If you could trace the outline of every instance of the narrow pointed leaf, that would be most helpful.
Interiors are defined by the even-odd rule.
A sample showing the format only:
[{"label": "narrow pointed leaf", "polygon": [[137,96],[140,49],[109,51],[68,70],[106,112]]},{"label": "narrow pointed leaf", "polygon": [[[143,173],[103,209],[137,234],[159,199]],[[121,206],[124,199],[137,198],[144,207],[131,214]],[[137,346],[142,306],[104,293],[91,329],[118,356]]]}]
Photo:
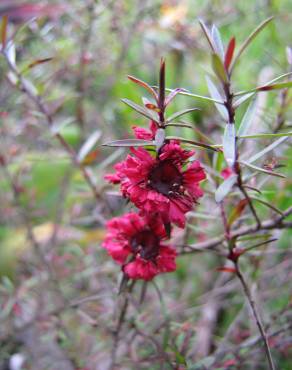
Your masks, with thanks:
[{"label": "narrow pointed leaf", "polygon": [[229,42],[225,55],[224,60],[224,66],[226,71],[228,71],[230,64],[232,60],[235,48],[236,40],[235,42],[235,37],[232,37],[230,41]]},{"label": "narrow pointed leaf", "polygon": [[6,46],[7,34],[8,17],[5,14],[2,18],[1,29],[1,36],[2,50],[4,50]]},{"label": "narrow pointed leaf", "polygon": [[220,101],[221,104],[215,103],[215,105],[222,118],[226,121],[228,121],[228,113],[226,108],[223,104],[223,99],[217,88],[212,81],[208,76],[206,76],[206,80],[209,92],[212,98],[217,101]]},{"label": "narrow pointed leaf", "polygon": [[285,82],[271,85],[265,86],[263,86],[256,88],[256,91],[265,91],[276,90],[286,88],[291,88],[292,86],[292,81],[288,82]]},{"label": "narrow pointed leaf", "polygon": [[86,166],[90,165],[94,162],[95,162],[98,157],[98,156],[100,153],[101,152],[97,149],[91,151],[79,162],[83,165]]},{"label": "narrow pointed leaf", "polygon": [[262,204],[271,209],[282,216],[284,215],[283,212],[276,207],[269,203],[263,200],[256,197],[250,196],[250,198],[256,201],[257,201]]},{"label": "narrow pointed leaf", "polygon": [[182,123],[169,123],[164,126],[166,127],[181,127],[193,129],[195,128],[191,125]]},{"label": "narrow pointed leaf", "polygon": [[248,160],[248,164],[250,164],[254,162],[260,158],[265,155],[269,152],[288,139],[287,135],[286,137],[282,137],[277,140],[264,149],[253,156]]},{"label": "narrow pointed leaf", "polygon": [[[221,98],[221,100],[214,99],[210,97],[200,95],[191,93],[186,90],[183,89],[177,93],[181,95],[182,95],[196,98],[202,100],[210,101],[216,103],[218,103],[220,105],[224,105],[224,103]],[[175,91],[173,90],[168,88],[164,89],[169,92]],[[157,86],[152,86],[155,87]]]},{"label": "narrow pointed leaf", "polygon": [[167,136],[166,139],[169,140],[179,140],[181,142],[193,145],[197,147],[201,147],[214,151],[220,151],[214,145],[210,145],[203,143],[192,140],[190,140],[175,136]]},{"label": "narrow pointed leaf", "polygon": [[212,31],[211,31],[213,43],[214,47],[215,47],[216,53],[217,54],[219,55],[221,60],[225,59],[224,58],[224,49],[220,33],[218,29],[214,24],[212,27]]},{"label": "narrow pointed leaf", "polygon": [[186,109],[175,113],[169,117],[166,121],[166,123],[168,123],[172,122],[183,115],[194,111],[201,110],[197,108],[188,108],[190,109]]},{"label": "narrow pointed leaf", "polygon": [[218,188],[215,193],[215,200],[218,204],[219,203],[225,198],[237,181],[237,175],[232,175],[226,179]]},{"label": "narrow pointed leaf", "polygon": [[247,109],[244,115],[240,125],[238,131],[237,135],[240,137],[246,134],[254,118],[256,113],[257,101],[256,99],[253,99]]},{"label": "narrow pointed leaf", "polygon": [[[278,87],[275,89],[280,89],[279,84],[273,84],[276,82],[285,77],[291,76],[292,74],[292,72],[288,72],[288,73],[283,74],[273,79],[266,83],[262,86],[254,88],[250,90],[242,91],[235,93],[234,92],[234,96],[247,95],[245,94],[255,93],[259,91],[262,91],[273,90],[268,87],[276,85]],[[284,82],[284,84],[288,83],[289,85],[290,81],[287,82]],[[267,90],[260,90],[258,89],[262,89],[263,88]],[[284,87],[286,86],[282,87],[280,88],[286,88]],[[288,86],[287,86],[288,88],[290,87]]]},{"label": "narrow pointed leaf", "polygon": [[82,162],[88,154],[92,151],[96,144],[99,140],[101,136],[102,132],[98,130],[89,136],[89,137],[82,146],[79,151],[77,158],[79,162]]},{"label": "narrow pointed leaf", "polygon": [[150,85],[143,81],[133,76],[129,75],[127,77],[133,82],[137,84],[147,90],[155,99],[157,102],[157,95],[155,91]]},{"label": "narrow pointed leaf", "polygon": [[228,220],[228,225],[231,226],[241,215],[245,208],[248,203],[247,199],[243,199],[239,201],[239,202],[236,206],[236,207],[232,209],[230,216]]},{"label": "narrow pointed leaf", "polygon": [[243,103],[251,98],[255,95],[254,91],[253,93],[245,94],[247,95],[242,96],[236,100],[235,100],[233,105],[235,109],[237,108]]},{"label": "narrow pointed leaf", "polygon": [[244,249],[243,249],[241,254],[243,254],[255,248],[257,248],[270,243],[279,240],[276,238],[274,238],[269,240],[263,241],[261,242],[251,246]]},{"label": "narrow pointed leaf", "polygon": [[140,139],[127,139],[123,140],[117,140],[109,142],[102,144],[103,146],[118,147],[129,147],[148,146],[153,146],[154,144],[154,142]]},{"label": "narrow pointed leaf", "polygon": [[258,34],[272,21],[273,17],[269,17],[269,18],[263,21],[248,37],[240,47],[234,59],[230,69],[233,70],[234,67],[238,61],[240,56]]},{"label": "narrow pointed leaf", "polygon": [[199,20],[199,23],[202,29],[209,44],[213,52],[216,52],[213,44],[212,37],[208,28],[205,24],[203,20]]},{"label": "narrow pointed leaf", "polygon": [[7,44],[5,51],[6,56],[10,63],[15,67],[16,65],[16,54],[15,43],[14,45],[13,41],[9,41]]},{"label": "narrow pointed leaf", "polygon": [[220,272],[236,273],[236,269],[232,267],[218,267],[216,270]]},{"label": "narrow pointed leaf", "polygon": [[173,90],[172,90],[170,94],[166,97],[165,102],[165,107],[167,107],[174,98],[180,93],[187,90],[183,89],[184,88],[177,88]]},{"label": "narrow pointed leaf", "polygon": [[165,141],[165,130],[160,128],[160,129],[157,130],[155,136],[154,144],[156,147],[157,153],[159,150],[163,145]]},{"label": "narrow pointed leaf", "polygon": [[156,104],[155,104],[151,101],[145,97],[142,97],[142,101],[144,105],[147,109],[152,110],[156,112],[160,112],[160,110],[157,106]]},{"label": "narrow pointed leaf", "polygon": [[227,123],[225,127],[225,129],[223,139],[223,151],[225,159],[229,167],[231,167],[234,165],[236,158],[236,136],[235,125],[233,124]]},{"label": "narrow pointed leaf", "polygon": [[159,85],[159,90],[158,105],[161,110],[163,109],[165,102],[165,61],[162,57],[160,66]]},{"label": "narrow pointed leaf", "polygon": [[219,79],[223,82],[227,82],[228,78],[226,74],[226,72],[222,62],[218,54],[212,54],[212,67],[214,72]]},{"label": "narrow pointed leaf", "polygon": [[249,139],[266,138],[284,137],[288,137],[292,136],[292,132],[290,131],[291,132],[281,133],[274,133],[276,134],[270,133],[261,133],[252,135],[240,135],[239,137],[243,139]]},{"label": "narrow pointed leaf", "polygon": [[286,176],[282,174],[270,171],[260,167],[253,165],[249,162],[244,161],[240,161],[240,163],[248,167],[249,168],[254,170],[258,172],[265,173],[265,174],[273,176],[282,178],[286,178]]},{"label": "narrow pointed leaf", "polygon": [[37,65],[45,63],[50,61],[54,58],[50,57],[48,58],[40,59],[32,62],[24,69],[30,69]]},{"label": "narrow pointed leaf", "polygon": [[123,102],[142,115],[158,123],[159,123],[159,121],[157,115],[156,115],[149,110],[135,103],[130,100],[126,99],[122,99]]}]

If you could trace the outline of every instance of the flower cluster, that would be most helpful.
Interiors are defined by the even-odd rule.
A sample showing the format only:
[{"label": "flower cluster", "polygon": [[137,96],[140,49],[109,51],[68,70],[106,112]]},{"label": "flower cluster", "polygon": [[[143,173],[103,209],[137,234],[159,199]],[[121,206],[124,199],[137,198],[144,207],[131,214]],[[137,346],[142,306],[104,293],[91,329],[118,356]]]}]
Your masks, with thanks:
[{"label": "flower cluster", "polygon": [[[199,185],[201,181],[205,179],[205,173],[198,160],[192,160],[195,151],[183,149],[179,140],[172,140],[165,139],[157,146],[155,151],[141,147],[137,148],[131,147],[130,152],[125,159],[114,166],[116,173],[104,176],[110,183],[119,184],[123,196],[136,206],[138,213],[131,213],[110,220],[107,225],[107,233],[103,246],[114,260],[122,265],[122,269],[127,278],[150,280],[157,274],[174,271],[176,267],[175,261],[176,253],[174,248],[163,244],[170,236],[172,224],[184,229],[186,221],[186,213],[191,210],[203,193]],[[158,104],[156,110],[160,112],[160,121],[151,120],[149,130],[134,126],[133,128],[136,139],[150,141],[155,144],[158,132],[165,129],[164,120],[164,109],[170,100],[168,96],[164,101],[164,93],[162,101],[158,95],[156,100]]]},{"label": "flower cluster", "polygon": [[[110,220],[107,225],[107,234],[103,245],[111,257],[122,266],[123,271],[129,278],[149,280],[159,273],[174,271],[176,267],[175,260],[176,253],[173,247],[163,245],[162,243],[168,236],[166,231],[167,225],[174,224],[181,228],[185,227],[185,215],[203,194],[199,184],[205,177],[205,173],[198,160],[189,162],[195,151],[183,149],[179,141],[175,140],[165,141],[156,157],[144,148],[130,148],[131,152],[124,161],[115,164],[116,173],[104,176],[108,181],[114,184],[120,184],[121,191],[124,197],[130,200],[138,209],[140,213],[131,213]],[[151,131],[136,127],[134,129],[136,138],[148,140],[153,138],[156,128],[151,121]]]}]

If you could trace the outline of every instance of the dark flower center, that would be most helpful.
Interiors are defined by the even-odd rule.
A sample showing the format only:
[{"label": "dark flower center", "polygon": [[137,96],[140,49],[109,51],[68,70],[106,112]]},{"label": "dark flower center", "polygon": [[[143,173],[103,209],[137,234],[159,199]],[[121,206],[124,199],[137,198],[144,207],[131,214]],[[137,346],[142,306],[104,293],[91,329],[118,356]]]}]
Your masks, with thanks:
[{"label": "dark flower center", "polygon": [[177,167],[170,160],[166,160],[158,163],[150,172],[148,182],[148,186],[154,189],[158,192],[164,195],[170,196],[183,193],[184,190],[182,184],[183,180],[182,175]]},{"label": "dark flower center", "polygon": [[156,258],[159,253],[159,238],[155,235],[154,235],[152,231],[148,230],[143,230],[134,235],[131,241],[131,247],[134,254],[140,253],[141,257],[148,260],[151,259]]}]

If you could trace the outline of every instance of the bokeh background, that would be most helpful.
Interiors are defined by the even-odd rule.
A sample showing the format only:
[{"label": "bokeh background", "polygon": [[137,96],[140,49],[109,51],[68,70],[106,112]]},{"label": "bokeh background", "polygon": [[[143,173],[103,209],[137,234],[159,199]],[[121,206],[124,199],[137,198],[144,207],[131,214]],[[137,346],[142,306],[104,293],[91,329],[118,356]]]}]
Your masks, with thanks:
[{"label": "bokeh background", "polygon": [[[218,27],[226,44],[233,35],[239,45],[257,25],[272,14],[275,18],[244,53],[234,75],[234,90],[245,90],[264,83],[292,69],[287,60],[286,47],[292,45],[292,4],[290,0],[210,1],[189,0],[181,1],[130,0],[108,1],[74,0],[32,2],[0,1],[0,15],[9,15],[8,34],[15,46],[17,68],[32,89],[41,95],[53,120],[52,128],[31,99],[14,84],[4,59],[0,58],[0,153],[5,163],[0,172],[0,367],[4,370],[11,356],[18,354],[25,362],[20,369],[50,370],[75,369],[91,370],[108,368],[112,356],[113,332],[123,297],[117,294],[120,277],[119,267],[113,263],[101,247],[106,220],[129,209],[129,205],[103,179],[104,174],[111,171],[114,163],[125,155],[126,149],[101,147],[103,141],[132,137],[131,125],[147,126],[147,121],[120,101],[123,97],[140,103],[144,91],[127,79],[127,75],[133,75],[156,86],[161,56],[166,59],[167,88],[183,87],[196,94],[209,95],[205,79],[211,68],[208,46],[198,22],[199,18]],[[179,257],[177,272],[156,278],[147,288],[143,302],[139,301],[145,285],[137,284],[130,298],[130,307],[120,340],[117,357],[117,369],[266,369],[263,351],[254,322],[236,279],[230,274],[216,270],[225,263],[221,256],[211,253],[199,253]],[[273,335],[270,342],[278,369],[291,369],[291,324],[289,280],[291,276],[291,230],[280,230],[272,234],[279,240],[264,248],[251,252],[242,263],[264,320]],[[291,196],[292,149],[288,141],[267,157],[268,165],[275,162],[284,166],[281,171],[287,178],[261,177],[261,199],[283,210],[292,205]],[[193,243],[223,234],[211,186],[205,183],[205,196],[190,218],[190,224],[185,235],[177,229],[174,236],[175,243]],[[221,143],[223,127],[216,109],[211,103],[180,95],[170,108],[169,113],[189,107],[200,107],[200,111],[188,115],[186,120],[216,143]],[[291,96],[281,111],[282,91],[259,95],[257,113],[252,132],[274,132],[281,113],[284,118],[283,128],[291,127]],[[98,189],[98,195],[94,197],[80,170],[73,166],[67,153],[54,136],[57,131],[78,152],[90,136],[95,144],[83,163]],[[250,141],[244,148],[247,155],[267,146],[271,140]],[[191,139],[202,139],[196,130],[173,129],[172,133]],[[197,155],[212,175],[212,158],[206,151],[198,151]],[[273,211],[259,203],[256,207],[263,220],[272,216]],[[237,126],[247,106],[243,104],[237,115]],[[242,215],[241,224],[249,223],[250,219]],[[53,58],[45,63],[36,62],[47,58]]]}]

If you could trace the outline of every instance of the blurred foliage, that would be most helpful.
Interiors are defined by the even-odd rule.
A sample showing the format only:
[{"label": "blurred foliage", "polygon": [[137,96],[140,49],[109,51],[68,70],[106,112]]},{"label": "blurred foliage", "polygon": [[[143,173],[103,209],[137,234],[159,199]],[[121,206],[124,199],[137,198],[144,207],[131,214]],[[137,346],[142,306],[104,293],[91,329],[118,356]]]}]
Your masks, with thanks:
[{"label": "blurred foliage", "polygon": [[[32,2],[46,7],[43,14],[31,19],[23,13],[10,16],[8,30],[16,46],[16,59],[18,68],[44,99],[54,119],[53,130],[48,127],[44,117],[26,96],[12,86],[7,77],[8,70],[4,60],[0,58],[0,116],[1,152],[5,157],[8,172],[19,186],[19,203],[15,202],[8,179],[0,171],[0,275],[2,279],[0,305],[0,363],[15,351],[13,337],[15,319],[24,322],[32,317],[47,329],[41,332],[47,341],[56,340],[77,369],[105,369],[109,363],[111,336],[117,306],[117,266],[112,263],[100,246],[104,233],[104,221],[128,207],[103,180],[103,176],[124,153],[124,149],[100,148],[102,142],[132,136],[131,125],[147,126],[147,122],[119,100],[124,97],[141,104],[140,98],[145,92],[125,77],[131,74],[153,85],[157,84],[157,74],[160,58],[166,57],[168,88],[182,87],[195,94],[209,96],[205,76],[212,73],[208,46],[197,19],[202,18],[209,24],[215,23],[220,30],[225,45],[233,35],[238,46],[260,22],[271,15],[275,16],[274,20],[254,41],[242,56],[234,75],[234,91],[250,89],[289,71],[285,49],[291,44],[292,1],[288,0],[224,1],[185,0],[181,1],[132,0],[106,1],[57,0]],[[199,326],[202,307],[209,304],[208,294],[218,294],[220,305],[211,345],[212,351],[220,346],[226,332],[236,318],[240,321],[236,331],[231,333],[226,345],[233,348],[255,333],[234,278],[227,274],[222,293],[216,293],[214,283],[224,274],[215,270],[225,262],[221,256],[206,254],[179,257],[177,271],[171,275],[158,277],[154,285],[149,286],[143,307],[136,302],[129,318],[130,327],[140,326],[149,336],[138,336],[131,355],[125,353],[120,369],[136,369],[140,361],[139,369],[161,369],[161,360],[157,354],[157,343],[148,339],[152,333],[180,369],[210,369],[207,355],[201,362],[193,363],[199,338],[195,335]],[[292,237],[292,230],[276,232],[278,240],[270,250],[265,246],[243,257],[242,267],[253,283],[260,278],[259,292],[263,291],[265,320],[275,330],[286,323],[289,300],[289,249]],[[285,167],[278,169],[287,179],[258,174],[254,180],[263,190],[258,197],[283,210],[292,205],[292,150],[286,142],[261,159],[261,163],[275,161]],[[215,107],[211,103],[179,95],[168,110],[168,114],[190,107],[199,107],[201,111],[188,114],[185,119],[215,142],[220,144],[223,128]],[[187,242],[193,243],[217,236],[222,230],[214,204],[214,182],[205,185],[206,194],[191,220]],[[79,170],[72,166],[67,154],[53,135],[59,131],[67,143],[78,151],[96,129],[102,133],[87,167],[97,186],[101,198],[110,204],[112,213],[107,213],[103,204],[95,199]],[[252,132],[272,132],[281,106],[281,92],[277,91],[259,96],[258,109]],[[44,261],[40,261],[27,236],[27,226],[23,218],[23,208],[27,214],[33,231],[47,262],[54,266],[54,278],[67,303],[73,302],[69,309],[62,311],[59,295],[50,285]],[[261,348],[247,347],[250,355],[239,353],[234,366],[223,365],[231,358],[223,355],[222,362],[215,369],[266,369]],[[273,341],[273,351],[279,369],[289,370],[289,345],[291,354],[291,343],[281,334]],[[270,144],[270,139],[251,140],[242,145],[243,156],[247,158]],[[196,130],[171,128],[168,133],[196,140],[202,139]],[[217,158],[205,151],[197,150],[197,155],[209,170]],[[255,207],[263,220],[269,218],[274,212],[257,202]],[[291,104],[286,104],[284,128],[291,128]],[[20,4],[16,1],[4,1],[0,6],[0,15],[4,14],[8,6]],[[218,174],[227,164],[218,160],[216,186],[222,181]],[[245,102],[237,113],[236,124],[240,122],[247,107]],[[243,213],[237,226],[249,224],[251,220]],[[80,305],[75,302],[91,295],[97,296],[93,300]],[[179,244],[184,236],[177,230],[173,240]],[[28,67],[31,63],[46,58],[53,60]],[[164,294],[164,303],[158,298],[157,289]],[[36,315],[34,309],[39,304],[41,315]],[[135,291],[137,297],[140,293],[140,285]],[[44,306],[53,315],[45,314]],[[255,359],[256,365],[249,362],[249,358]],[[228,212],[235,206],[230,202]],[[172,368],[166,362],[165,369]]]}]

